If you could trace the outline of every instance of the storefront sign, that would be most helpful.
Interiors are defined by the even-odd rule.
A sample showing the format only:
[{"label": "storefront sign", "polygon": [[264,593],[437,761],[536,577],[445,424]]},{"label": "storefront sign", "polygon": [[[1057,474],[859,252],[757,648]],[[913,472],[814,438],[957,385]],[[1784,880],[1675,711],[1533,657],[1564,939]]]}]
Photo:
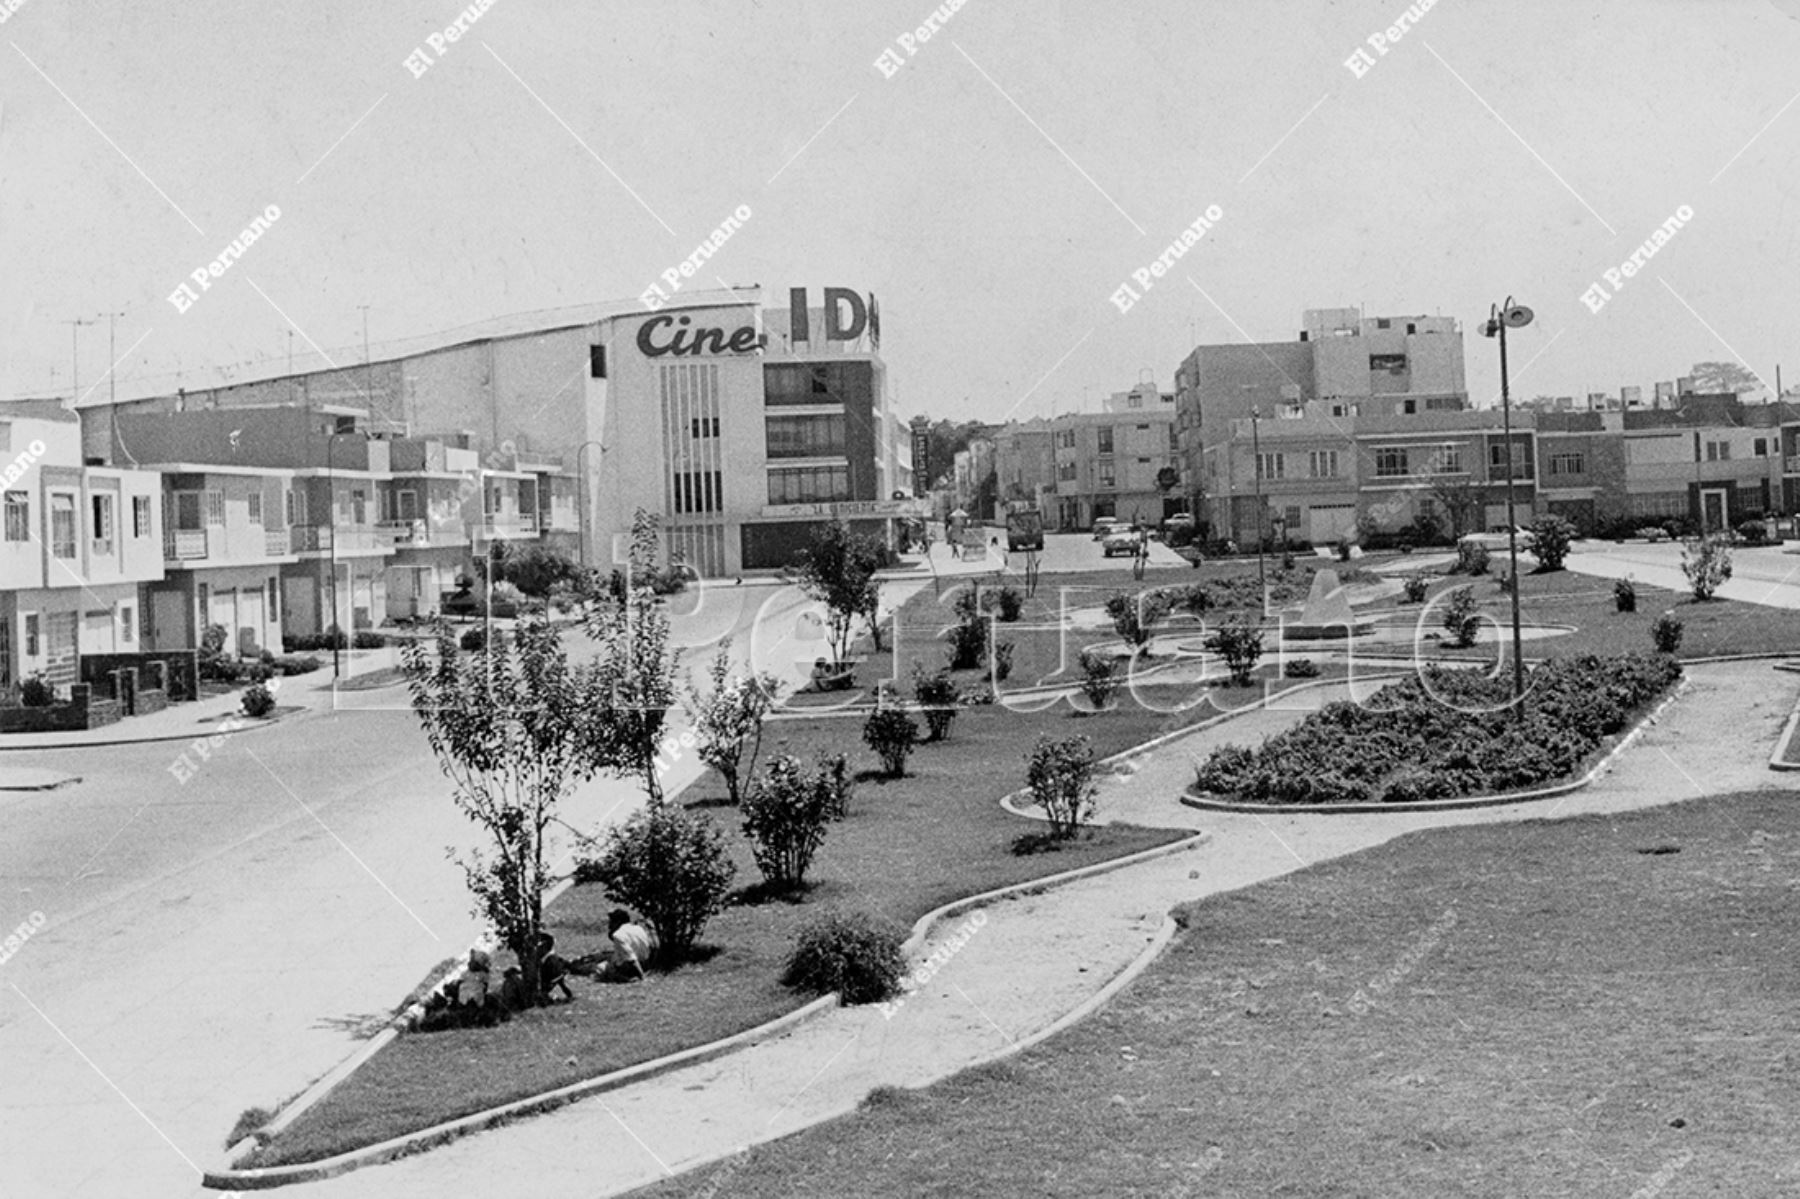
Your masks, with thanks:
[{"label": "storefront sign", "polygon": [[[646,357],[655,358],[664,356],[691,357],[710,355],[751,353],[766,346],[766,336],[758,334],[753,325],[745,325],[729,333],[721,328],[691,328],[692,317],[663,315],[648,320],[638,329],[637,346]],[[672,325],[674,329],[672,336],[668,331]]]},{"label": "storefront sign", "polygon": [[782,505],[769,505],[762,508],[761,515],[766,518],[801,518],[810,517],[822,519],[855,518],[925,517],[929,515],[929,503],[924,500],[848,501]]},{"label": "storefront sign", "polygon": [[[822,335],[825,341],[855,341],[866,332],[874,349],[879,350],[880,338],[879,307],[872,293],[866,301],[855,292],[847,288],[829,287],[824,289],[825,328]],[[790,336],[793,341],[812,341],[806,288],[790,288]]]}]

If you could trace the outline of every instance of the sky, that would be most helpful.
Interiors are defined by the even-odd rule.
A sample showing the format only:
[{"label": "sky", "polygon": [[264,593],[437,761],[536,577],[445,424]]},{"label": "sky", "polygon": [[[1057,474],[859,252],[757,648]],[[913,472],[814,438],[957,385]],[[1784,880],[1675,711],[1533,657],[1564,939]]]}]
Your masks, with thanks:
[{"label": "sky", "polygon": [[[1448,314],[1464,322],[1469,394],[1477,405],[1498,400],[1497,351],[1475,328],[1508,295],[1536,310],[1535,323],[1510,335],[1515,396],[1588,393],[1675,379],[1698,360],[1739,360],[1767,381],[1800,377],[1800,0],[1440,0],[1390,37],[1405,2],[969,0],[920,40],[930,0],[496,0],[450,42],[458,3],[25,0],[0,29],[0,395],[61,393],[99,383],[117,352],[119,378],[285,357],[290,342],[359,361],[365,315],[375,345],[507,314],[638,296],[742,205],[752,214],[688,287],[762,283],[779,306],[790,287],[846,286],[879,297],[891,388],[901,413],[995,420],[1073,410],[1149,377],[1165,388],[1192,345],[1295,339],[1304,308],[1362,306],[1368,315]],[[1125,312],[1109,299],[1214,205],[1221,219]],[[203,290],[191,280],[271,204],[281,215]],[[1693,214],[1636,274],[1606,279],[1684,205]],[[182,312],[168,297],[185,282],[197,293]],[[1581,297],[1598,283],[1607,300],[1596,312]]]}]

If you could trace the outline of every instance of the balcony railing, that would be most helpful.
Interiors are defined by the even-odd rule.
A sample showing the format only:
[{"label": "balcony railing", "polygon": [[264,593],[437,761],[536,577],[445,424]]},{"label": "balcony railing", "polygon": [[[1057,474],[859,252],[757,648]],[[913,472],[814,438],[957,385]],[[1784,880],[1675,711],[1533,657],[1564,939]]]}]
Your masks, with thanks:
[{"label": "balcony railing", "polygon": [[422,520],[383,520],[376,524],[377,535],[391,545],[430,545],[430,539],[426,522]]},{"label": "balcony railing", "polygon": [[208,557],[208,538],[206,529],[164,529],[164,560],[179,560],[200,559]]},{"label": "balcony railing", "polygon": [[283,529],[264,528],[264,554],[271,557],[287,556],[290,552],[290,541],[288,529]]},{"label": "balcony railing", "polygon": [[335,547],[337,551],[350,552],[392,548],[393,540],[373,527],[356,527],[336,528],[326,525],[293,526],[289,531],[293,552],[329,551]]},{"label": "balcony railing", "polygon": [[1800,455],[1789,455],[1784,458],[1783,469],[1784,473],[1789,474],[1800,474]]}]

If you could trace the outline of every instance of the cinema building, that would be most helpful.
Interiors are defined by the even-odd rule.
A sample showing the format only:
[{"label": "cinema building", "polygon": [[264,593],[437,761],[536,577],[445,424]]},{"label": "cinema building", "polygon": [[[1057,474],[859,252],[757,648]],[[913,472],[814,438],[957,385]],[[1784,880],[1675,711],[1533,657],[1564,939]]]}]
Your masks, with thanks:
[{"label": "cinema building", "polygon": [[[840,518],[891,543],[898,520],[924,510],[911,496],[910,444],[890,407],[876,299],[842,288],[792,289],[766,308],[761,287],[696,294],[654,312],[629,300],[506,317],[429,336],[305,361],[280,375],[244,368],[213,378],[119,381],[117,400],[98,398],[81,405],[84,456],[94,464],[145,462],[130,433],[145,441],[143,417],[204,411],[220,413],[206,450],[182,448],[182,467],[249,465],[250,430],[269,427],[267,409],[291,409],[309,433],[289,443],[301,457],[255,463],[334,478],[333,492],[350,486],[350,499],[318,497],[310,525],[348,523],[393,527],[367,536],[370,579],[357,602],[378,624],[397,594],[424,615],[450,563],[398,563],[426,543],[400,536],[436,505],[461,503],[460,537],[434,537],[433,554],[473,555],[494,540],[534,539],[555,544],[597,566],[614,561],[640,506],[661,518],[666,547],[709,578],[786,567],[821,520]],[[304,536],[348,548],[353,536],[329,530]],[[423,583],[396,578],[397,564],[412,570]],[[318,622],[296,610],[295,628]]]}]

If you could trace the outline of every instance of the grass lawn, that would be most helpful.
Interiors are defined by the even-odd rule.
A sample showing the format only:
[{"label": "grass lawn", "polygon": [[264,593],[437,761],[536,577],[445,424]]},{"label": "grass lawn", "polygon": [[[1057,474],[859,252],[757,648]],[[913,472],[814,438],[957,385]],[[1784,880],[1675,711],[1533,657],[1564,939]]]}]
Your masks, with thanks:
[{"label": "grass lawn", "polygon": [[[904,926],[947,901],[1171,842],[1185,833],[1108,825],[1057,852],[1015,857],[1012,840],[1039,827],[1005,813],[996,801],[1024,784],[1024,752],[1040,732],[1085,732],[1100,755],[1117,752],[1217,711],[1202,703],[1175,717],[1132,704],[1097,716],[1077,717],[1064,705],[1040,713],[1013,713],[989,706],[960,714],[946,743],[921,746],[901,781],[859,781],[848,820],[832,828],[808,876],[815,884],[802,902],[746,902],[731,907],[708,926],[703,941],[709,957],[638,984],[611,987],[575,978],[576,1002],[535,1010],[493,1029],[450,1030],[399,1037],[253,1159],[255,1166],[313,1160],[710,1041],[764,1023],[812,999],[782,987],[777,980],[799,924],[830,908],[863,907]],[[860,743],[860,721],[817,718],[771,725],[766,753],[778,745],[807,759],[824,752],[847,752],[855,770],[873,770],[878,760]],[[597,886],[577,886],[556,902],[547,914],[561,954],[573,957],[601,946],[611,903]],[[690,787],[681,800],[709,811],[728,830],[742,889],[761,879],[732,809],[722,807],[723,784],[710,774]]]},{"label": "grass lawn", "polygon": [[[1678,656],[1687,659],[1738,654],[1800,652],[1800,611],[1722,599],[1700,602],[1688,595],[1636,582],[1637,612],[1617,612],[1610,581],[1566,571],[1523,575],[1520,598],[1522,620],[1580,626],[1574,634],[1525,642],[1524,654],[1528,658],[1582,654],[1608,655],[1653,649],[1650,627],[1664,611],[1672,611],[1685,626]],[[1427,602],[1456,587],[1472,585],[1484,615],[1499,623],[1504,639],[1510,628],[1510,601],[1493,576],[1457,576],[1433,576]],[[1493,659],[1494,651],[1491,641],[1462,651],[1426,641],[1419,652],[1426,657]],[[1359,655],[1411,656],[1410,646],[1372,646],[1358,648]],[[1441,602],[1424,631],[1441,632]],[[1418,605],[1399,604],[1401,611],[1417,611]]]},{"label": "grass lawn", "polygon": [[1618,816],[1430,831],[1180,910],[1184,931],[1160,961],[1093,1018],[1021,1055],[917,1091],[877,1090],[859,1112],[633,1194],[673,1199],[728,1168],[731,1195],[1057,1194],[1371,1196],[1632,1195],[1662,1179],[1670,1194],[1792,1195],[1800,1186],[1792,1129],[1799,1118],[1800,936],[1793,915],[1800,870],[1800,808],[1791,792],[1754,792]]}]

